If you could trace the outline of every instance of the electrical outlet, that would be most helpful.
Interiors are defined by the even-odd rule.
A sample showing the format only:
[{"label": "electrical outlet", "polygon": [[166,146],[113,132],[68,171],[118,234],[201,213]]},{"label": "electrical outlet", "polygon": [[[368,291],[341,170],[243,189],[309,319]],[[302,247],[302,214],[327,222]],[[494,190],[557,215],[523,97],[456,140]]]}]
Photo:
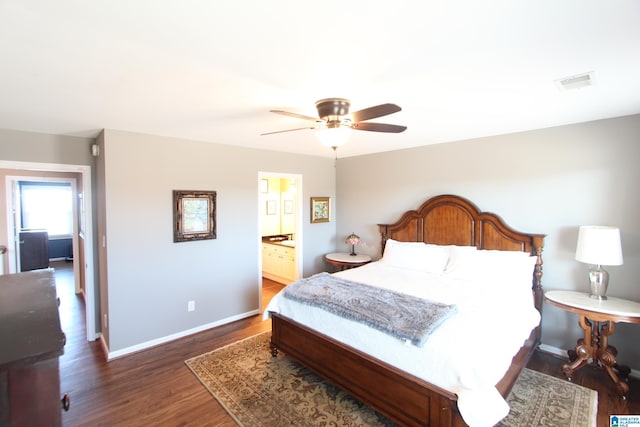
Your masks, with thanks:
[{"label": "electrical outlet", "polygon": [[193,301],[188,301],[188,312],[195,311],[195,301],[191,300]]}]

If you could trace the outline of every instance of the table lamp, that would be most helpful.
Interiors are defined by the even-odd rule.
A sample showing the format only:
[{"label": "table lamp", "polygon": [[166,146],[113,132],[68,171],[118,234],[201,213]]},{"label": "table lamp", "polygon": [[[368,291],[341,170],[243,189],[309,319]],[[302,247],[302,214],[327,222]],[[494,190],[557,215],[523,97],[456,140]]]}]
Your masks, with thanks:
[{"label": "table lamp", "polygon": [[355,245],[358,245],[360,242],[360,237],[355,234],[356,233],[352,233],[346,238],[345,243],[352,245],[351,246],[351,251],[350,255],[352,256],[356,256],[357,255],[355,251]]},{"label": "table lamp", "polygon": [[618,228],[605,226],[580,226],[579,231],[575,259],[581,262],[593,265],[588,274],[590,285],[590,297],[594,299],[607,300],[606,295],[609,278],[609,273],[600,266],[605,265],[623,265],[623,257],[621,247],[620,232]]}]

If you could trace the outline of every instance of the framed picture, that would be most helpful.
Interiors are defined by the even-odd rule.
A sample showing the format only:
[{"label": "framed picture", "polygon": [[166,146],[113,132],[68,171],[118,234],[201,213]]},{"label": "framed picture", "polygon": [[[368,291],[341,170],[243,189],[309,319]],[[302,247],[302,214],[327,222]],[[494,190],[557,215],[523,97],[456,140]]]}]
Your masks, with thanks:
[{"label": "framed picture", "polygon": [[284,206],[283,208],[284,214],[293,214],[293,200],[284,200]]},{"label": "framed picture", "polygon": [[173,195],[174,225],[174,242],[180,242],[212,239],[216,239],[216,191],[196,191],[174,190]]},{"label": "framed picture", "polygon": [[311,197],[311,223],[330,222],[330,197]]},{"label": "framed picture", "polygon": [[268,179],[261,179],[260,182],[260,192],[263,193],[268,193]]},{"label": "framed picture", "polygon": [[267,200],[266,205],[266,214],[269,215],[275,215],[276,213],[276,200]]}]

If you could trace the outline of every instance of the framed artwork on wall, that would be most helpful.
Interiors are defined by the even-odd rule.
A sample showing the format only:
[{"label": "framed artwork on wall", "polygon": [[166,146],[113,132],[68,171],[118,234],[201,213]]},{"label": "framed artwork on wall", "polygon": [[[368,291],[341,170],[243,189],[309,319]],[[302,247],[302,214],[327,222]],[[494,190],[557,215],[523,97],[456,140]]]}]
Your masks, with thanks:
[{"label": "framed artwork on wall", "polygon": [[293,214],[293,200],[284,200],[284,206],[283,210],[284,214]]},{"label": "framed artwork on wall", "polygon": [[330,222],[330,212],[331,214],[330,198],[328,197],[311,197],[311,223]]},{"label": "framed artwork on wall", "polygon": [[216,239],[216,191],[197,191],[173,190],[174,238],[174,242],[180,242],[212,239]]},{"label": "framed artwork on wall", "polygon": [[266,205],[266,214],[269,215],[275,215],[276,213],[276,200],[267,200]]}]

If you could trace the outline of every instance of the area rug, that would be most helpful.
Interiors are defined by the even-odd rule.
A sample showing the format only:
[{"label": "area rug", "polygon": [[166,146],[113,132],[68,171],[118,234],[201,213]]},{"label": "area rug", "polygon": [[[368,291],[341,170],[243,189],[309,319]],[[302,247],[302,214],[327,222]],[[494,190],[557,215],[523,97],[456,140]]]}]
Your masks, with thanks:
[{"label": "area rug", "polygon": [[[269,347],[270,332],[266,332],[185,361],[194,374],[239,425],[244,427],[307,426],[343,426],[347,427],[366,426],[396,426],[392,422],[281,353],[277,358],[272,357]],[[572,427],[595,426],[597,395],[595,391],[537,372],[525,369],[508,398],[511,409],[510,415],[500,423],[500,427],[531,426],[551,426]]]},{"label": "area rug", "polygon": [[514,385],[507,399],[511,409],[509,415],[497,425],[501,427],[532,426],[583,427],[595,427],[597,419],[597,391],[574,384],[566,380],[553,377],[525,368]]}]

